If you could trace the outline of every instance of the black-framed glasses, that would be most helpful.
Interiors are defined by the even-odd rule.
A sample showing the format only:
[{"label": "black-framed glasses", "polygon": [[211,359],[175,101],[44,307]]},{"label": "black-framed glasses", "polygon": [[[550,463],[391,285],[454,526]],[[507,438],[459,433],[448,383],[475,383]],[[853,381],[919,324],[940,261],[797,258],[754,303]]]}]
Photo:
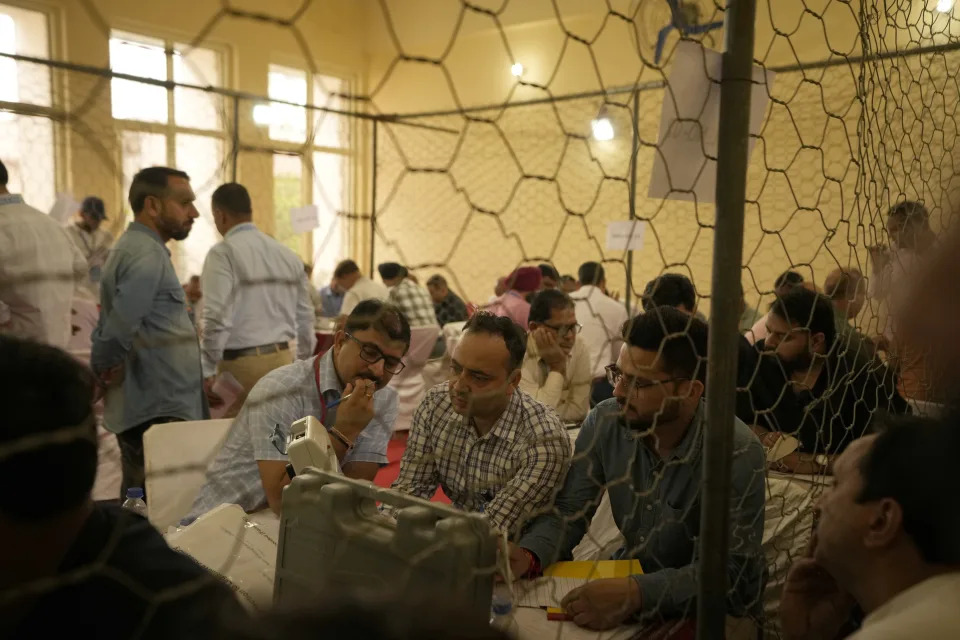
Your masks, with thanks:
[{"label": "black-framed glasses", "polygon": [[556,326],[546,323],[540,323],[544,326],[557,332],[558,336],[562,338],[571,333],[575,335],[581,332],[582,326],[578,323],[567,325]]},{"label": "black-framed glasses", "polygon": [[359,340],[348,332],[344,334],[357,343],[360,348],[359,354],[361,359],[370,364],[375,364],[382,360],[384,363],[384,370],[392,374],[396,374],[403,370],[405,366],[401,359],[391,356],[385,355],[377,345]]},{"label": "black-framed glasses", "polygon": [[[639,379],[634,376],[627,376],[633,379],[631,387],[633,391],[637,391],[671,382],[686,380],[689,378],[681,377],[676,377],[660,380],[645,380]],[[610,385],[615,388],[621,381],[625,375],[614,363],[605,367],[607,380]]]}]

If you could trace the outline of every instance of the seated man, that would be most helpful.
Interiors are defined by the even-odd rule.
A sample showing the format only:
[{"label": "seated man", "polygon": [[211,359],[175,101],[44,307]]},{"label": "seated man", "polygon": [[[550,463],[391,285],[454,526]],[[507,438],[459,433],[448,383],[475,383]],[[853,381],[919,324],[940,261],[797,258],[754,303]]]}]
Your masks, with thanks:
[{"label": "seated man", "polygon": [[830,300],[833,307],[838,346],[841,352],[846,351],[857,362],[858,366],[870,365],[876,351],[876,346],[872,340],[860,332],[851,322],[856,320],[865,303],[867,284],[859,269],[838,269],[829,273],[824,283],[824,293]]},{"label": "seated man", "polygon": [[[289,482],[285,444],[292,423],[308,416],[317,417],[327,428],[344,476],[373,481],[378,469],[387,463],[386,451],[397,413],[397,394],[386,385],[404,366],[401,358],[409,347],[411,332],[407,320],[396,307],[377,300],[366,300],[356,305],[346,320],[345,328],[335,334],[333,348],[323,355],[275,369],[257,383],[231,427],[220,451],[207,469],[206,480],[185,522],[190,522],[220,504],[237,504],[250,513],[268,507],[280,514],[282,490]],[[329,406],[343,398],[342,405]]]},{"label": "seated man", "polygon": [[468,322],[452,356],[450,379],[429,391],[414,415],[398,478],[392,489],[429,500],[440,485],[455,507],[485,514],[493,527],[509,533],[515,532],[531,514],[549,505],[570,464],[570,438],[555,412],[518,389],[526,342],[524,331],[507,318],[479,311]]},{"label": "seated man", "polygon": [[64,636],[64,627],[74,628],[79,636],[107,638],[209,638],[215,635],[221,618],[243,619],[245,615],[231,589],[193,560],[167,546],[161,535],[143,518],[115,505],[93,502],[91,495],[97,468],[96,421],[93,406],[96,381],[85,368],[66,353],[47,345],[0,336],[0,403],[5,408],[0,433],[0,519],[0,638],[52,638]]},{"label": "seated man", "polygon": [[757,429],[765,446],[772,447],[786,434],[799,440],[797,450],[777,462],[776,470],[812,474],[829,472],[835,457],[852,441],[864,435],[874,412],[879,409],[894,413],[906,412],[906,404],[896,393],[892,375],[885,365],[872,358],[869,366],[858,366],[856,356],[835,347],[836,331],[832,308],[828,299],[803,287],[795,287],[771,303],[766,326],[767,337],[756,344],[763,352],[761,359],[771,360],[780,366],[765,370],[779,377],[774,381],[780,389],[777,414],[784,420],[778,424],[761,424]]},{"label": "seated man", "polygon": [[531,294],[539,290],[542,282],[542,273],[537,267],[519,267],[506,278],[505,285],[506,291],[487,304],[484,309],[495,315],[509,318],[514,322],[522,327],[527,326],[530,306],[527,298]]},{"label": "seated man", "polygon": [[960,477],[956,465],[960,442],[956,413],[942,420],[901,417],[890,418],[878,434],[856,439],[836,461],[834,481],[818,500],[819,517],[809,556],[796,561],[788,574],[780,605],[782,637],[786,640],[840,639],[855,603],[867,614],[860,629],[849,640],[956,639],[960,625],[960,518],[954,498],[960,493]]},{"label": "seated man", "polygon": [[466,321],[468,314],[466,305],[462,299],[449,289],[446,279],[441,274],[435,274],[428,279],[426,284],[434,305],[435,316],[439,324],[443,326],[449,323]]},{"label": "seated man", "polygon": [[564,422],[580,422],[588,413],[592,376],[589,355],[577,337],[581,326],[577,323],[574,302],[568,295],[556,289],[545,289],[536,294],[531,304],[526,352],[523,362],[520,389],[554,409]]},{"label": "seated man", "polygon": [[[623,329],[625,341],[615,365],[608,367],[615,398],[598,404],[587,417],[577,439],[572,467],[551,511],[535,519],[509,554],[514,576],[532,576],[556,561],[569,560],[573,549],[581,541],[606,489],[615,521],[625,539],[625,546],[614,555],[618,559],[638,559],[645,573],[624,578],[596,580],[567,594],[561,603],[576,624],[596,629],[612,628],[631,617],[675,619],[693,617],[697,580],[696,540],[700,529],[700,505],[706,411],[702,400],[708,327],[700,321],[671,307],[658,307],[637,317]],[[765,462],[762,447],[746,425],[736,419],[734,425],[731,487],[728,615],[740,617],[760,612],[764,564],[760,547],[763,530]]]}]

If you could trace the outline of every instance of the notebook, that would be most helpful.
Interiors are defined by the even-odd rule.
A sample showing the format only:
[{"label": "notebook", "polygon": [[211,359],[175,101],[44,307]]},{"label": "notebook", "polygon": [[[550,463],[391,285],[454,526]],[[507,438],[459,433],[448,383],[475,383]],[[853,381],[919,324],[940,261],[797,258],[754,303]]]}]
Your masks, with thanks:
[{"label": "notebook", "polygon": [[514,583],[514,595],[516,606],[559,609],[561,600],[572,590],[591,580],[623,577],[643,573],[639,560],[605,560],[603,561],[575,561],[554,563],[544,571],[544,576],[532,581],[518,581]]}]

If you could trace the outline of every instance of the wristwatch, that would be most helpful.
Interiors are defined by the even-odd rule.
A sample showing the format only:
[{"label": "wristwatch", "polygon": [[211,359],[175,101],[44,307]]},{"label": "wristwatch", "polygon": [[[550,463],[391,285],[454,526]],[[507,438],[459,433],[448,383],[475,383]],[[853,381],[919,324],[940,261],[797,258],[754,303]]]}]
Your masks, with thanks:
[{"label": "wristwatch", "polygon": [[817,454],[814,458],[814,462],[819,466],[825,471],[829,466],[830,461],[828,456],[823,454]]}]

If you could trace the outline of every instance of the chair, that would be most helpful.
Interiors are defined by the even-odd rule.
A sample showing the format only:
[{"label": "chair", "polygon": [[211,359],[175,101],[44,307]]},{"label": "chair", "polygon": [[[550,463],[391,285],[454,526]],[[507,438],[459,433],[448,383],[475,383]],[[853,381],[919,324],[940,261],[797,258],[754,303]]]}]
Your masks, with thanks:
[{"label": "chair", "polygon": [[145,433],[143,437],[149,521],[162,532],[172,525],[176,525],[187,515],[204,482],[207,465],[217,453],[231,426],[232,419],[164,423],[151,426]]},{"label": "chair", "polygon": [[397,392],[399,408],[398,415],[394,425],[394,431],[408,430],[414,413],[427,389],[423,374],[423,369],[427,362],[440,333],[439,325],[412,328],[410,348],[403,359],[405,364],[404,369],[393,377],[389,385]]}]

